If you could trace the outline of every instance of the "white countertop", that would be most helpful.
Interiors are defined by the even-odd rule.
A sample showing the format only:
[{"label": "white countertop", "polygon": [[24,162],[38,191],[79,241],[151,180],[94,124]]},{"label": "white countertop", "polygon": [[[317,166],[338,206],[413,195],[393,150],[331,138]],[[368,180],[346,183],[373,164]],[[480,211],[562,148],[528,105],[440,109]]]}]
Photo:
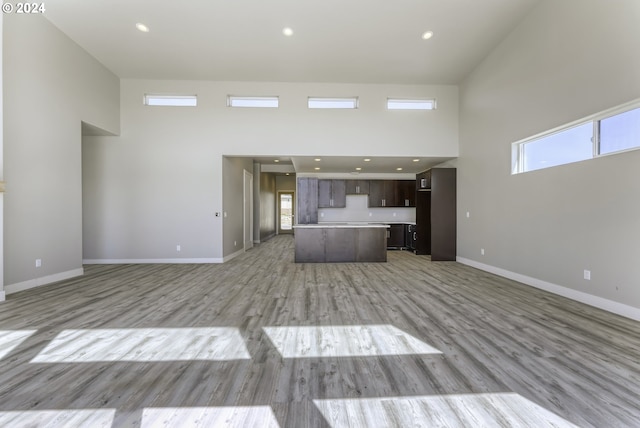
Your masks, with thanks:
[{"label": "white countertop", "polygon": [[386,223],[376,223],[354,222],[345,222],[343,223],[330,223],[308,224],[304,224],[294,225],[293,228],[388,228],[390,224]]}]

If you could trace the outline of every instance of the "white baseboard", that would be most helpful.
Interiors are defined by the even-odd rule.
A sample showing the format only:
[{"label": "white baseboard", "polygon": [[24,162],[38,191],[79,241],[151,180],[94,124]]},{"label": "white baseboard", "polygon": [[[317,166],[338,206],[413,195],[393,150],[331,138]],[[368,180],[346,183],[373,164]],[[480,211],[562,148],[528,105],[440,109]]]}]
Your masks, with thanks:
[{"label": "white baseboard", "polygon": [[244,253],[245,252],[244,249],[242,249],[223,258],[223,263],[226,262],[227,262],[240,255]]},{"label": "white baseboard", "polygon": [[513,272],[500,268],[485,264],[461,257],[457,257],[458,262],[487,272],[523,283],[527,285],[553,293],[615,314],[635,320],[640,321],[640,308],[634,307],[586,293],[531,277]]},{"label": "white baseboard", "polygon": [[5,291],[0,291],[0,302],[5,301],[6,299]]},{"label": "white baseboard", "polygon": [[25,281],[18,283],[4,286],[6,295],[18,292],[60,281],[83,275],[85,270],[82,268],[72,270],[46,276]]},{"label": "white baseboard", "polygon": [[171,259],[83,259],[83,264],[89,265],[94,264],[206,264],[223,263],[224,259],[216,258],[173,258]]}]

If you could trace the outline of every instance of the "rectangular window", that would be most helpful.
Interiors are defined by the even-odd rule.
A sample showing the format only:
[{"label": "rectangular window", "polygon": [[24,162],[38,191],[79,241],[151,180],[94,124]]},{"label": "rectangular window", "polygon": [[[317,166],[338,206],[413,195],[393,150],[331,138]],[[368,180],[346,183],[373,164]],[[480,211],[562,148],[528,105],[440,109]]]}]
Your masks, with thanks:
[{"label": "rectangular window", "polygon": [[640,147],[640,107],[624,112],[601,120],[599,126],[599,154],[606,154]]},{"label": "rectangular window", "polygon": [[263,108],[279,108],[279,98],[270,96],[268,97],[261,97],[239,96],[233,96],[229,95],[227,101],[227,105],[230,107],[240,107]]},{"label": "rectangular window", "polygon": [[148,94],[144,94],[144,104],[150,106],[170,106],[189,107],[193,107],[197,106],[197,95],[166,95]]},{"label": "rectangular window", "polygon": [[340,98],[327,98],[309,97],[308,100],[308,109],[358,109],[358,97]]},{"label": "rectangular window", "polygon": [[592,140],[593,126],[591,122],[590,122],[552,134],[529,142],[522,146],[522,160],[524,172],[590,159],[593,155]]},{"label": "rectangular window", "polygon": [[521,173],[580,161],[623,151],[640,148],[640,102],[637,101],[605,111],[530,138],[514,143],[512,147],[512,174]]},{"label": "rectangular window", "polygon": [[431,110],[435,109],[435,99],[387,99],[387,109],[392,110]]}]

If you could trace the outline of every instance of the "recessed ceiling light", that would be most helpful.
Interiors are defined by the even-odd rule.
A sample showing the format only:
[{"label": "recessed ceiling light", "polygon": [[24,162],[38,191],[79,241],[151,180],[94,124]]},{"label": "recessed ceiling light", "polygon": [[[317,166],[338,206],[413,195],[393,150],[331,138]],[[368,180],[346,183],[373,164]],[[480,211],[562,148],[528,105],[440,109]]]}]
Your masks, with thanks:
[{"label": "recessed ceiling light", "polygon": [[145,25],[141,23],[136,23],[136,27],[139,31],[144,32],[149,32],[149,28]]},{"label": "recessed ceiling light", "polygon": [[358,171],[363,170],[361,169],[363,168],[359,167],[354,168]]},{"label": "recessed ceiling light", "polygon": [[396,168],[397,171],[400,171],[404,169],[401,167]]},{"label": "recessed ceiling light", "polygon": [[413,162],[418,162],[421,160],[419,159],[413,159]]},{"label": "recessed ceiling light", "polygon": [[313,169],[317,170],[320,170],[320,167],[316,167]]},{"label": "recessed ceiling light", "polygon": [[365,157],[364,162],[369,162],[372,160],[368,158],[366,158]]},{"label": "recessed ceiling light", "polygon": [[275,159],[274,162],[277,163],[280,161],[277,159]]},{"label": "recessed ceiling light", "polygon": [[433,37],[433,31],[427,31],[422,34],[422,38],[423,40],[427,40]]},{"label": "recessed ceiling light", "polygon": [[316,158],[313,160],[317,162],[321,161],[321,158]]},{"label": "recessed ceiling light", "polygon": [[282,31],[283,34],[288,37],[293,35],[293,30],[291,28],[287,27],[285,27]]},{"label": "recessed ceiling light", "polygon": [[287,176],[288,176],[291,174],[289,173],[284,174]]}]

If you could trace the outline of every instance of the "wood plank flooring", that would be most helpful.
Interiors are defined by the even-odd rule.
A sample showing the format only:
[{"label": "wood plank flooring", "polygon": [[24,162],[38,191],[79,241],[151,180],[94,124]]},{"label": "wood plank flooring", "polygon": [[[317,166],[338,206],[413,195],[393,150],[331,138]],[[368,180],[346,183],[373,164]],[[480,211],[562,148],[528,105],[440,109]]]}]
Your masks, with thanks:
[{"label": "wood plank flooring", "polygon": [[387,263],[293,264],[293,236],[278,236],[223,265],[87,265],[83,277],[11,295],[0,306],[0,426],[73,426],[154,427],[158,426],[397,427],[523,426],[640,427],[640,323],[452,262],[431,262],[429,257],[389,251]]}]

